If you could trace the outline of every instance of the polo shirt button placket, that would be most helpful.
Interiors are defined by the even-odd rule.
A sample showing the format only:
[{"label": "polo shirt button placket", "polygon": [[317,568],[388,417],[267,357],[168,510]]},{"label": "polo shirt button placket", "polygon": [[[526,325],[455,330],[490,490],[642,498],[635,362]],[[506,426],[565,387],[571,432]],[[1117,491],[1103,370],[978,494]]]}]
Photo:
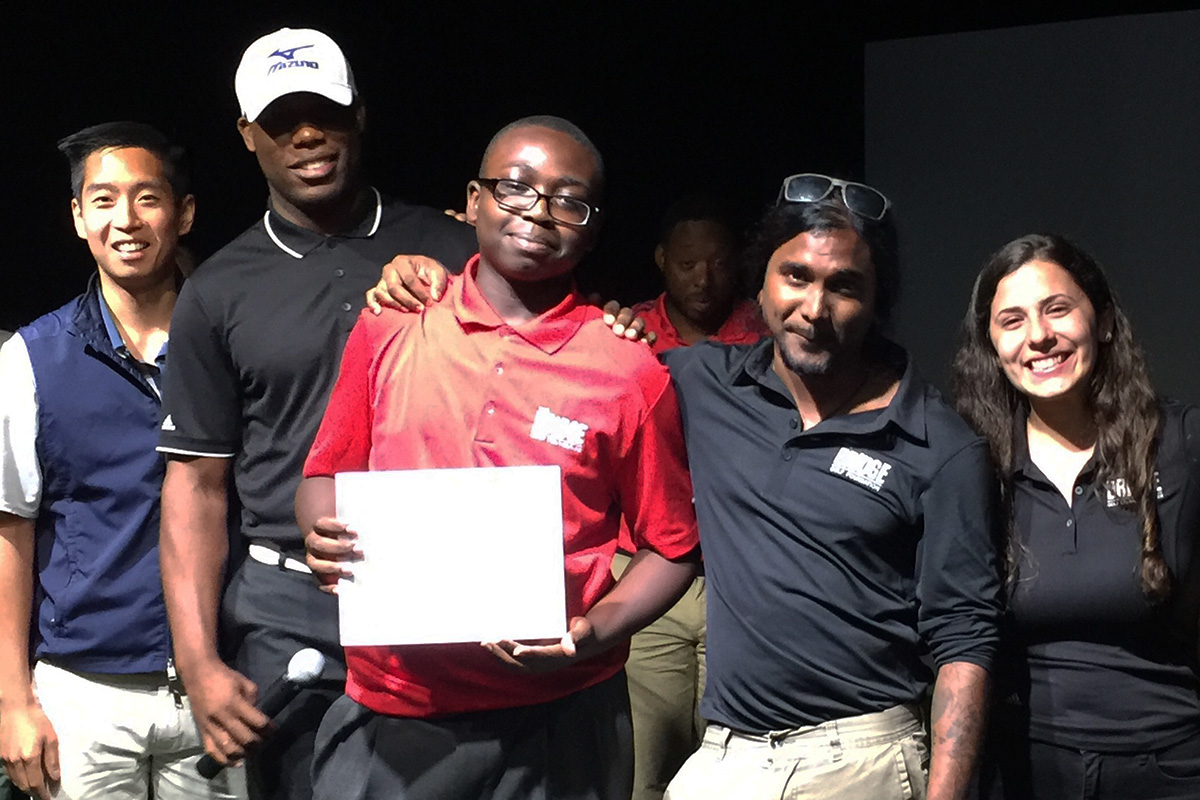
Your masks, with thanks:
[{"label": "polo shirt button placket", "polygon": [[486,444],[495,442],[498,436],[495,426],[498,421],[496,414],[496,400],[487,398],[496,398],[498,394],[485,388],[480,392],[483,402],[476,423],[476,431],[474,437],[475,442]]}]

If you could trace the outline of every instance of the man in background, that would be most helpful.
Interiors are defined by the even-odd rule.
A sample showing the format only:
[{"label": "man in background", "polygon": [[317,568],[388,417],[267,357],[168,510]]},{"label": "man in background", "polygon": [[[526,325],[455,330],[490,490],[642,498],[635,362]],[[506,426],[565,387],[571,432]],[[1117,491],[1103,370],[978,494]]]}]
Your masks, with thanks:
[{"label": "man in background", "polygon": [[644,319],[645,329],[658,335],[651,346],[657,352],[710,339],[731,344],[755,342],[767,334],[757,304],[744,298],[736,231],[728,211],[717,198],[705,195],[687,195],[674,202],[664,215],[654,256],[666,288],[658,298],[635,305],[632,312]]},{"label": "man in background", "polygon": [[[644,320],[645,331],[657,334],[650,345],[656,353],[710,339],[730,344],[752,343],[768,334],[756,302],[744,300],[736,232],[729,213],[719,199],[706,195],[686,195],[671,204],[664,215],[654,256],[666,289],[657,299],[634,305],[633,312]],[[666,614],[633,636],[627,668],[634,731],[635,761],[633,800],[660,800],[671,778],[699,745],[706,725],[698,709],[705,684],[705,578],[702,571],[684,595]],[[614,560],[614,573],[619,577],[627,566],[633,550],[623,530],[620,551]]]}]

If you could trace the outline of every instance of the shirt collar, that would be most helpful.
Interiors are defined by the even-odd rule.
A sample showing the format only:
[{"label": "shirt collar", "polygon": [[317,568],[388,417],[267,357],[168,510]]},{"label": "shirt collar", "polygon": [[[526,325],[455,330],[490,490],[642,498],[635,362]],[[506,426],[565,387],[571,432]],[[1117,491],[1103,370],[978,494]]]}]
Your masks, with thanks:
[{"label": "shirt collar", "polygon": [[[897,427],[913,439],[923,443],[927,443],[926,385],[906,351],[899,345],[880,336],[877,340],[875,358],[901,372],[900,382],[895,394],[887,406],[878,413],[840,415],[823,420],[816,429],[820,432],[848,432],[863,434],[878,432],[890,426]],[[747,350],[744,360],[731,371],[731,382],[737,384],[756,383],[784,396],[791,403],[791,394],[772,367],[774,352],[774,339],[768,336]]]},{"label": "shirt collar", "polygon": [[[325,243],[330,237],[295,225],[282,217],[270,205],[263,218],[264,227],[268,236],[280,250],[297,259],[301,259],[318,247]],[[382,212],[382,202],[380,193],[373,187],[369,187],[375,198],[374,209],[366,213],[353,228],[336,236],[347,238],[371,238],[379,228]]]},{"label": "shirt collar", "polygon": [[[559,304],[521,326],[510,328],[515,334],[548,354],[552,354],[563,347],[578,331],[589,315],[591,308],[573,286],[565,299]],[[508,328],[478,287],[475,278],[481,258],[477,253],[468,261],[461,277],[453,280],[450,292],[453,304],[453,311],[464,331]]]},{"label": "shirt collar", "polygon": [[[757,303],[736,299],[727,317],[717,331],[707,340],[730,344],[755,343],[766,335],[765,325],[760,322],[761,318]],[[657,338],[651,350],[656,353],[675,348],[689,345],[680,336],[667,311],[667,293],[663,292],[653,300],[634,308],[635,315],[642,316],[647,330],[656,333]]]},{"label": "shirt collar", "polygon": [[1011,476],[1016,477],[1020,475],[1031,476],[1041,476],[1041,472],[1036,468],[1031,459],[1028,446],[1028,440],[1026,427],[1028,415],[1028,410],[1019,404],[1013,415],[1012,440]]},{"label": "shirt collar", "polygon": [[644,317],[647,330],[654,331],[657,335],[657,339],[652,349],[656,352],[687,345],[678,335],[678,331],[671,321],[666,308],[666,300],[667,296],[664,291],[654,302],[653,306]]},{"label": "shirt collar", "polygon": [[[1022,477],[1053,485],[1042,470],[1033,462],[1029,450],[1027,428],[1029,408],[1023,401],[1014,413],[1013,420],[1012,452],[1010,474],[1013,479]],[[1088,480],[1097,467],[1096,456],[1094,451],[1080,470],[1078,479]]]},{"label": "shirt collar", "polygon": [[101,290],[98,281],[95,288],[101,318],[110,343],[114,351],[122,356],[128,356],[129,352],[125,344]]},{"label": "shirt collar", "polygon": [[[134,360],[133,355],[129,350],[122,337],[101,290],[100,284],[98,280],[94,284],[94,291],[101,319],[109,341],[114,352],[122,358]],[[157,365],[161,364],[166,358],[168,344],[165,339],[160,350],[149,363]]]}]

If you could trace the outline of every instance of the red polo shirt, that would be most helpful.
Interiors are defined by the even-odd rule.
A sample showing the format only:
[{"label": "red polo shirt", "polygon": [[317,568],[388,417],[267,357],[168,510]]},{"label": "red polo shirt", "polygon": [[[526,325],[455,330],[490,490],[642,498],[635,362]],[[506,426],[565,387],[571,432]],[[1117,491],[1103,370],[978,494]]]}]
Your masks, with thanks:
[{"label": "red polo shirt", "polygon": [[[770,332],[763,321],[757,304],[750,301],[737,301],[729,316],[711,339],[728,344],[754,343]],[[667,315],[666,304],[666,292],[657,298],[636,304],[633,308],[634,315],[644,318],[645,330],[655,332],[658,338],[652,348],[655,353],[687,345],[680,337],[676,328]]]},{"label": "red polo shirt", "polygon": [[[504,324],[474,283],[478,257],[468,263],[463,279],[453,279],[445,300],[416,314],[363,312],[349,337],[335,388],[304,470],[306,478],[348,471],[558,464],[562,469],[567,616],[583,615],[613,584],[610,568],[622,516],[627,520],[635,542],[672,559],[684,556],[698,544],[677,401],[667,371],[644,346],[614,338],[596,310],[574,292],[554,308],[517,329]],[[511,673],[477,644],[347,648],[347,695],[379,713],[418,717],[527,705],[556,699],[609,678],[622,667],[628,647],[620,647],[550,674],[530,676]]]}]

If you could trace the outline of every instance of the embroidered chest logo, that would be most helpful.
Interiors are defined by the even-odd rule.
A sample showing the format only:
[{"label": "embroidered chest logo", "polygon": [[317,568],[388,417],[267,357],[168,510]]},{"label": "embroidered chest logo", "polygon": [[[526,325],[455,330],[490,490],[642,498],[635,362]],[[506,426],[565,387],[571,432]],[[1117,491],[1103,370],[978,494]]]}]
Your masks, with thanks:
[{"label": "embroidered chest logo", "polygon": [[830,473],[846,477],[877,492],[881,489],[893,465],[860,452],[844,447],[839,450],[830,467]]},{"label": "embroidered chest logo", "polygon": [[542,441],[578,453],[582,451],[588,425],[556,414],[546,407],[540,406],[537,411],[530,432],[530,438],[536,441]]},{"label": "embroidered chest logo", "polygon": [[[1125,479],[1115,479],[1105,483],[1106,506],[1110,508],[1132,504],[1133,498]],[[1164,499],[1164,492],[1160,480],[1160,475],[1157,470],[1154,474],[1155,493],[1158,500]]]}]

